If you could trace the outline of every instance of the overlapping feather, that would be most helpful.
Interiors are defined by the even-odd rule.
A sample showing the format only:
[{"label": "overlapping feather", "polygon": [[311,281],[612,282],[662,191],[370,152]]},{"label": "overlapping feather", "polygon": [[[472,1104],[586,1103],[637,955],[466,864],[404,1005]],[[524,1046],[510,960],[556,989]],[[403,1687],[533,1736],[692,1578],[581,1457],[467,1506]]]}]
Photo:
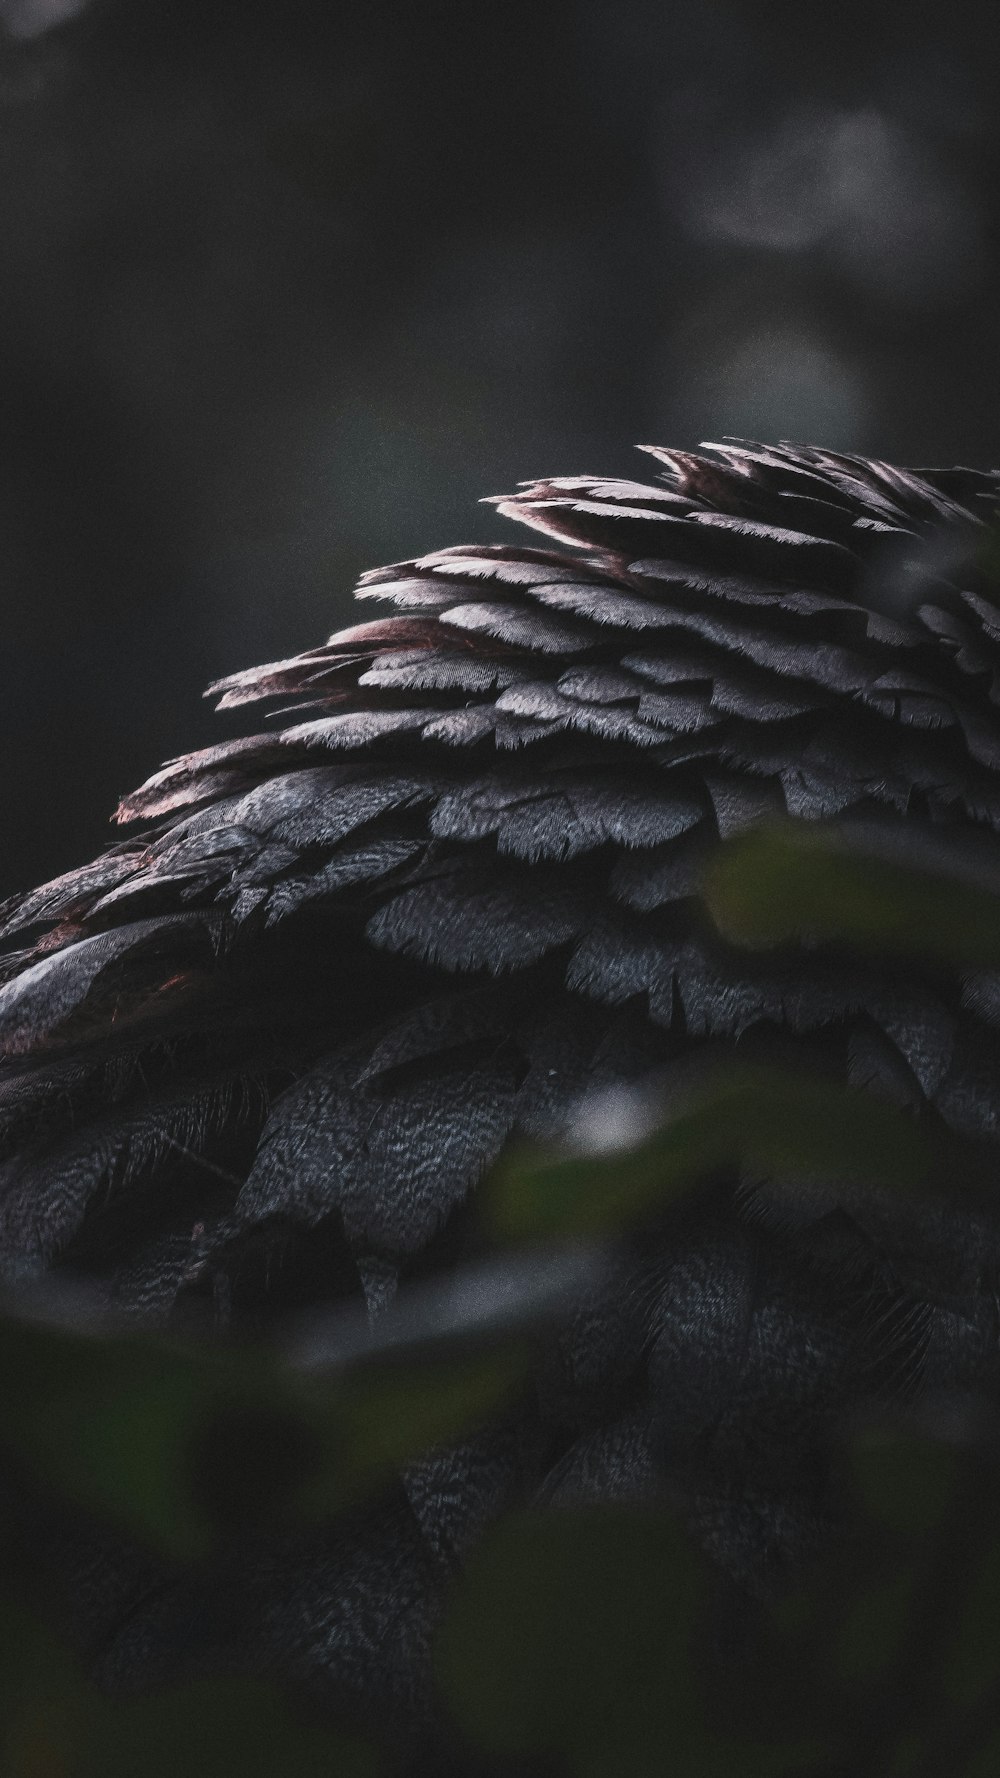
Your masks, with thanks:
[{"label": "overlapping feather", "polygon": [[[794,1053],[966,1132],[992,1138],[1000,1126],[1000,997],[991,986],[853,964],[819,953],[746,957],[720,943],[697,900],[710,844],[779,813],[832,820],[873,812],[916,833],[1000,830],[1000,617],[988,566],[1000,477],[971,470],[913,471],[818,449],[727,444],[696,453],[657,451],[657,484],[571,477],[527,484],[499,509],[574,550],[502,546],[449,549],[364,575],[359,594],[389,608],[298,657],[237,673],[212,688],[225,706],[281,699],[287,725],[174,760],[122,804],[119,819],[155,823],[93,864],[6,905],[3,929],[12,946],[0,995],[1,1267],[10,1279],[53,1267],[85,1276],[119,1305],[164,1318],[202,1302],[239,1325],[356,1289],[376,1313],[411,1276],[453,1265],[474,1239],[474,1185],[513,1132],[559,1129],[581,1094],[686,1064],[695,1053]],[[921,1231],[846,1206],[828,1226],[818,1208],[796,1232],[766,1186],[745,1186],[704,1225],[649,1240],[610,1289],[568,1321],[520,1424],[402,1474],[399,1497],[360,1529],[347,1574],[342,1546],[277,1562],[270,1590],[234,1570],[232,1593],[258,1601],[241,1631],[261,1658],[341,1677],[360,1707],[378,1708],[372,1624],[410,1621],[394,1686],[416,1710],[434,1578],[506,1499],[639,1496],[680,1475],[707,1548],[747,1586],[760,1588],[775,1555],[804,1549],[828,1510],[812,1456],[845,1400],[948,1370],[947,1312],[927,1285],[927,1254],[955,1247],[954,1220]],[[116,1643],[107,1671],[159,1675],[191,1597],[184,1590]],[[988,1228],[969,1232],[966,1318],[980,1320],[998,1249]],[[311,1243],[339,1256],[325,1271],[307,1261]]]}]

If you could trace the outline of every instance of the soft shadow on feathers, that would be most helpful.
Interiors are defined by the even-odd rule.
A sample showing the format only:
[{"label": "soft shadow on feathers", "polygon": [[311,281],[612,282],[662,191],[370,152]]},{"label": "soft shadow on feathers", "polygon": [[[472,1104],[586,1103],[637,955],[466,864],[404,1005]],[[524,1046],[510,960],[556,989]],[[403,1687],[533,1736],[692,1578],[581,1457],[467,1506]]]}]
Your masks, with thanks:
[{"label": "soft shadow on feathers", "polygon": [[[697,1055],[790,1056],[969,1134],[993,1136],[1000,1111],[996,994],[938,969],[851,964],[821,949],[745,955],[718,940],[696,896],[710,844],[781,813],[813,819],[877,815],[909,833],[994,834],[1000,825],[1000,613],[990,572],[999,476],[965,469],[909,471],[816,449],[728,444],[699,455],[658,450],[655,484],[570,477],[529,484],[499,508],[544,534],[544,547],[460,547],[366,574],[358,593],[385,609],[302,656],[235,674],[213,688],[226,706],[278,699],[283,725],[173,761],[123,804],[121,819],[148,823],[96,862],[7,904],[1,1005],[2,1273],[15,1283],[54,1271],[87,1283],[118,1311],[159,1325],[264,1332],[299,1312],[353,1298],[378,1315],[397,1292],[477,1251],[474,1187],[512,1135],[559,1132],[583,1094],[685,1069]],[[858,1400],[997,1385],[996,1229],[963,1217],[798,1197],[793,1210],[764,1182],[743,1182],[623,1247],[614,1275],[577,1306],[553,1341],[516,1416],[401,1473],[393,1492],[326,1531],[233,1549],[207,1573],[171,1574],[76,1527],[48,1543],[72,1601],[75,1630],[101,1682],[122,1691],[221,1666],[290,1673],[346,1712],[414,1732],[434,1717],[427,1647],[446,1579],[489,1522],[512,1503],[676,1498],[734,1596],[759,1597],[817,1544],[836,1509],[826,1446],[831,1429]]]}]

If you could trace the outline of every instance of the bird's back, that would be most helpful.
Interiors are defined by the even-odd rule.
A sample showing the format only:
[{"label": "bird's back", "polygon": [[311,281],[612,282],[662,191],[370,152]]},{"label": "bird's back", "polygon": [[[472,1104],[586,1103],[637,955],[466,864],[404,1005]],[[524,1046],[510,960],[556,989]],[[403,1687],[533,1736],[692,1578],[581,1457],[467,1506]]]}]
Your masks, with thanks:
[{"label": "bird's back", "polygon": [[[139,1323],[264,1334],[305,1311],[356,1303],[377,1319],[400,1294],[482,1252],[474,1187],[512,1138],[565,1132],[582,1100],[654,1078],[668,1099],[706,1060],[792,1059],[978,1138],[994,1136],[1000,1111],[1000,1004],[990,979],[843,957],[820,945],[756,954],[723,942],[698,899],[706,858],[718,840],[784,815],[845,823],[877,818],[883,836],[926,834],[991,847],[1000,823],[1000,609],[991,602],[990,555],[1000,479],[968,469],[913,472],[820,450],[731,445],[700,454],[654,451],[662,472],[654,483],[565,478],[529,484],[499,508],[543,533],[542,547],[455,548],[365,575],[358,594],[381,608],[318,649],[220,682],[223,706],[278,700],[282,725],[173,761],[123,804],[121,819],[146,823],[95,863],[7,904],[0,1011],[0,1265],[11,1285],[59,1274]],[[682,1497],[696,1536],[718,1567],[753,1595],[816,1544],[834,1511],[822,1451],[832,1425],[861,1397],[996,1379],[996,1231],[986,1220],[897,1210],[826,1190],[786,1200],[768,1180],[740,1181],[632,1239],[562,1321],[519,1408],[461,1444],[403,1468],[383,1498],[322,1533],[228,1554],[212,1576],[162,1574],[80,1536],[70,1562],[80,1627],[105,1683],[127,1688],[222,1662],[298,1673],[339,1706],[413,1722],[428,1711],[427,1643],[446,1579],[486,1526],[511,1503]]]}]

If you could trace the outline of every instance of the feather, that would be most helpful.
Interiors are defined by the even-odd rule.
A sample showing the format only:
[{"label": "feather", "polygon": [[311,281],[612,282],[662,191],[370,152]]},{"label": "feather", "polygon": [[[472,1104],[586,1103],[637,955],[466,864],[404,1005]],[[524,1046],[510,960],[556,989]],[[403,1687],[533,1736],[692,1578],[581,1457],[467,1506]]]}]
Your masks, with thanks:
[{"label": "feather", "polygon": [[[116,977],[113,998],[114,1016],[121,1018],[129,1013],[128,975],[115,971],[120,964],[144,963],[156,986],[150,990],[143,978],[144,992],[168,991],[178,973],[210,963],[213,953],[211,926],[198,915],[140,922],[89,937],[43,958],[0,989],[0,1042],[9,1054],[22,1054],[49,1044],[99,985],[106,988],[106,978]],[[144,1010],[140,1003],[134,1010],[140,1017]]]},{"label": "feather", "polygon": [[438,575],[474,583],[478,580],[497,580],[507,587],[529,587],[561,580],[602,579],[600,572],[589,568],[586,561],[575,559],[571,562],[558,552],[496,545],[492,546],[460,547],[434,552],[419,559],[415,566]]},{"label": "feather", "polygon": [[278,738],[282,747],[302,746],[310,749],[321,747],[332,750],[361,751],[384,739],[403,736],[433,720],[437,713],[431,706],[419,709],[397,710],[364,709],[346,712],[297,725],[283,731]]},{"label": "feather", "polygon": [[783,618],[811,618],[819,616],[852,620],[856,616],[864,621],[868,616],[861,608],[844,599],[828,594],[791,589],[763,576],[753,577],[717,570],[709,572],[702,566],[684,562],[656,559],[640,559],[629,563],[628,574],[645,581],[707,596],[709,602],[723,602],[754,607]]},{"label": "feather", "polygon": [[114,848],[91,864],[65,874],[26,895],[12,898],[5,908],[0,931],[4,936],[42,922],[50,923],[74,918],[87,911],[97,898],[112,890],[128,878],[143,855],[144,848],[126,844]]},{"label": "feather", "polygon": [[683,900],[698,895],[704,885],[706,866],[705,829],[700,825],[678,842],[670,842],[618,860],[611,871],[610,886],[614,896],[640,912],[647,912],[667,902]]},{"label": "feather", "polygon": [[159,1171],[203,1167],[215,1177],[209,1154],[213,1141],[231,1123],[263,1118],[263,1101],[259,1086],[237,1076],[181,1085],[165,1096],[149,1096],[84,1125],[55,1145],[24,1153],[0,1167],[0,1252],[3,1256],[3,1277],[9,1282],[36,1275],[63,1251],[92,1206],[101,1212],[124,1193],[148,1184]]},{"label": "feather", "polygon": [[357,596],[364,599],[377,598],[401,605],[407,609],[438,611],[447,607],[455,599],[452,587],[437,584],[428,576],[414,575],[396,580],[376,580],[370,583],[362,583],[358,590]]},{"label": "feather", "polygon": [[587,900],[573,886],[566,872],[551,866],[540,866],[531,871],[484,872],[473,868],[440,870],[427,881],[396,895],[370,919],[365,931],[372,945],[428,961],[450,971],[487,970],[495,974],[527,966],[576,935],[586,920]]},{"label": "feather", "polygon": [[[703,1068],[774,1057],[879,1097],[908,1117],[969,1138],[988,1173],[1000,1142],[1000,988],[994,974],[911,961],[903,971],[806,940],[769,952],[722,944],[702,902],[713,843],[788,814],[836,823],[901,869],[939,868],[991,893],[1000,816],[1000,609],[982,545],[1000,502],[997,472],[908,470],[843,452],[733,440],[692,451],[656,450],[658,482],[574,476],[525,483],[499,510],[569,546],[462,545],[366,572],[357,593],[384,610],[310,650],[220,679],[212,691],[229,708],[286,698],[270,730],[174,759],[122,804],[118,818],[155,824],[95,862],[4,904],[0,982],[0,1271],[10,1280],[63,1269],[123,1315],[160,1324],[191,1315],[258,1337],[307,1307],[337,1326],[341,1364],[434,1339],[448,1352],[483,1330],[531,1333],[527,1386],[481,1431],[400,1465],[359,1513],[290,1538],[270,1528],[179,1576],[118,1584],[119,1543],[73,1558],[92,1669],[108,1686],[143,1688],[214,1667],[270,1668],[432,1753],[427,1770],[449,1766],[432,1737],[429,1644],[446,1577],[512,1502],[676,1500],[728,1588],[757,1600],[826,1538],[835,1507],[829,1441],[859,1404],[996,1396],[994,1219],[951,1202],[916,1204],[846,1182],[721,1171],[710,1191],[665,1210],[544,1298],[507,1255],[477,1272],[476,1184],[511,1138],[580,1143],[648,1129],[652,1106],[681,1107]],[[43,1527],[24,1541],[42,1570],[56,1544]]]},{"label": "feather", "polygon": [[626,630],[663,628],[668,622],[660,605],[655,601],[611,584],[600,586],[590,585],[558,584],[540,586],[533,589],[534,596],[547,607],[571,613],[601,627],[614,627]]},{"label": "feather", "polygon": [[393,1022],[385,1033],[378,1037],[357,1078],[360,1084],[450,1050],[463,1049],[472,1043],[495,1042],[503,1035],[509,1034],[524,1006],[522,992],[491,983],[489,987],[445,994],[421,1003]]},{"label": "feather", "polygon": [[703,803],[682,789],[673,794],[654,783],[645,787],[620,777],[602,781],[565,774],[510,780],[480,779],[441,799],[431,817],[431,832],[443,839],[479,840],[496,834],[498,851],[533,862],[543,859],[563,860],[611,842],[628,847],[652,845],[680,834],[703,817]]},{"label": "feather", "polygon": [[249,787],[272,767],[286,764],[281,747],[282,736],[257,735],[200,750],[170,762],[120,803],[115,818],[122,823],[171,813],[176,809],[220,799]]},{"label": "feather", "polygon": [[266,900],[266,925],[271,926],[311,902],[330,898],[345,888],[375,883],[419,858],[424,849],[418,840],[387,837],[366,846],[340,848],[321,868],[309,874],[285,876],[272,886]]},{"label": "feather", "polygon": [[582,626],[554,620],[543,613],[493,602],[482,602],[453,605],[441,614],[441,622],[459,630],[485,634],[513,647],[540,651],[544,654],[573,654],[585,651],[594,645],[589,631]]},{"label": "feather", "polygon": [[253,1168],[236,1202],[235,1213],[242,1221],[257,1222],[278,1212],[313,1221],[337,1208],[353,1249],[397,1257],[424,1247],[499,1150],[514,1118],[514,1066],[495,1054],[492,1060],[456,1057],[384,1091],[376,1078],[359,1081],[361,1057],[349,1055],[323,1062],[276,1102]]},{"label": "feather", "polygon": [[498,659],[484,659],[466,654],[436,650],[402,654],[382,654],[359,679],[359,684],[376,687],[381,690],[457,690],[484,693],[496,686],[504,687],[526,676],[526,668]]},{"label": "feather", "polygon": [[439,741],[448,746],[471,746],[494,734],[499,727],[495,708],[491,705],[481,705],[450,712],[427,724],[423,731],[424,738],[433,741]]},{"label": "feather", "polygon": [[565,725],[606,740],[623,740],[646,748],[660,743],[663,737],[653,725],[642,721],[627,708],[613,705],[588,705],[543,682],[536,681],[509,688],[495,699],[497,710],[506,714]]}]

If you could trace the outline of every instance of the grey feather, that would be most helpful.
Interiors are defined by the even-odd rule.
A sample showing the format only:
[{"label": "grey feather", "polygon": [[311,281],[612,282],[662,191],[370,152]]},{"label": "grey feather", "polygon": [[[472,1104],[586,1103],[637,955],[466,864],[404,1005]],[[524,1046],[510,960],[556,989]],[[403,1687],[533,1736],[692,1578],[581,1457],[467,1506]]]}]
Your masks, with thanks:
[{"label": "grey feather", "polygon": [[372,1251],[400,1257],[429,1243],[445,1218],[496,1155],[514,1119],[513,1064],[455,1058],[431,1072],[381,1091],[379,1081],[359,1081],[361,1057],[349,1055],[322,1063],[278,1101],[263,1134],[257,1160],[235,1204],[236,1218],[254,1222],[279,1212],[314,1221],[338,1209],[351,1245],[360,1253]]},{"label": "grey feather", "polygon": [[448,971],[487,970],[494,974],[525,967],[575,936],[587,920],[587,901],[559,869],[544,865],[530,872],[483,873],[465,870],[441,872],[426,882],[397,894],[369,920],[366,931],[371,944],[439,965]]},{"label": "grey feather", "polygon": [[[879,1096],[906,1116],[962,1133],[991,1164],[1000,1138],[1000,990],[993,975],[913,961],[902,971],[809,942],[753,953],[719,941],[701,897],[713,843],[788,813],[868,832],[898,868],[939,865],[990,891],[1000,822],[1000,608],[983,544],[1000,508],[997,473],[903,469],[844,453],[733,440],[697,451],[656,450],[656,484],[575,475],[526,484],[499,509],[571,547],[459,546],[365,573],[358,594],[388,608],[300,654],[233,674],[214,690],[228,706],[287,698],[271,730],[174,759],[122,804],[121,817],[158,824],[96,862],[5,904],[0,981],[0,1267],[9,1278],[64,1267],[124,1313],[156,1321],[199,1310],[257,1336],[295,1309],[370,1316],[463,1345],[446,1293],[475,1298],[477,1275],[460,1269],[479,1240],[475,1185],[512,1135],[565,1143],[656,1104],[680,1105],[702,1067],[775,1056]],[[267,1665],[411,1742],[431,1730],[429,1642],[446,1575],[510,1501],[681,1500],[694,1533],[733,1589],[757,1599],[829,1534],[831,1436],[860,1403],[996,1396],[996,1220],[950,1203],[917,1209],[849,1182],[749,1177],[734,1167],[706,1193],[652,1219],[532,1333],[532,1373],[523,1392],[485,1432],[406,1464],[362,1514],[291,1539],[276,1529],[108,1608],[113,1539],[87,1569],[91,1667],[112,1686],[162,1685],[188,1671]],[[528,1323],[507,1261],[508,1333]],[[35,1535],[29,1545],[44,1566],[53,1540]],[[417,1275],[439,1276],[429,1311]]]}]

